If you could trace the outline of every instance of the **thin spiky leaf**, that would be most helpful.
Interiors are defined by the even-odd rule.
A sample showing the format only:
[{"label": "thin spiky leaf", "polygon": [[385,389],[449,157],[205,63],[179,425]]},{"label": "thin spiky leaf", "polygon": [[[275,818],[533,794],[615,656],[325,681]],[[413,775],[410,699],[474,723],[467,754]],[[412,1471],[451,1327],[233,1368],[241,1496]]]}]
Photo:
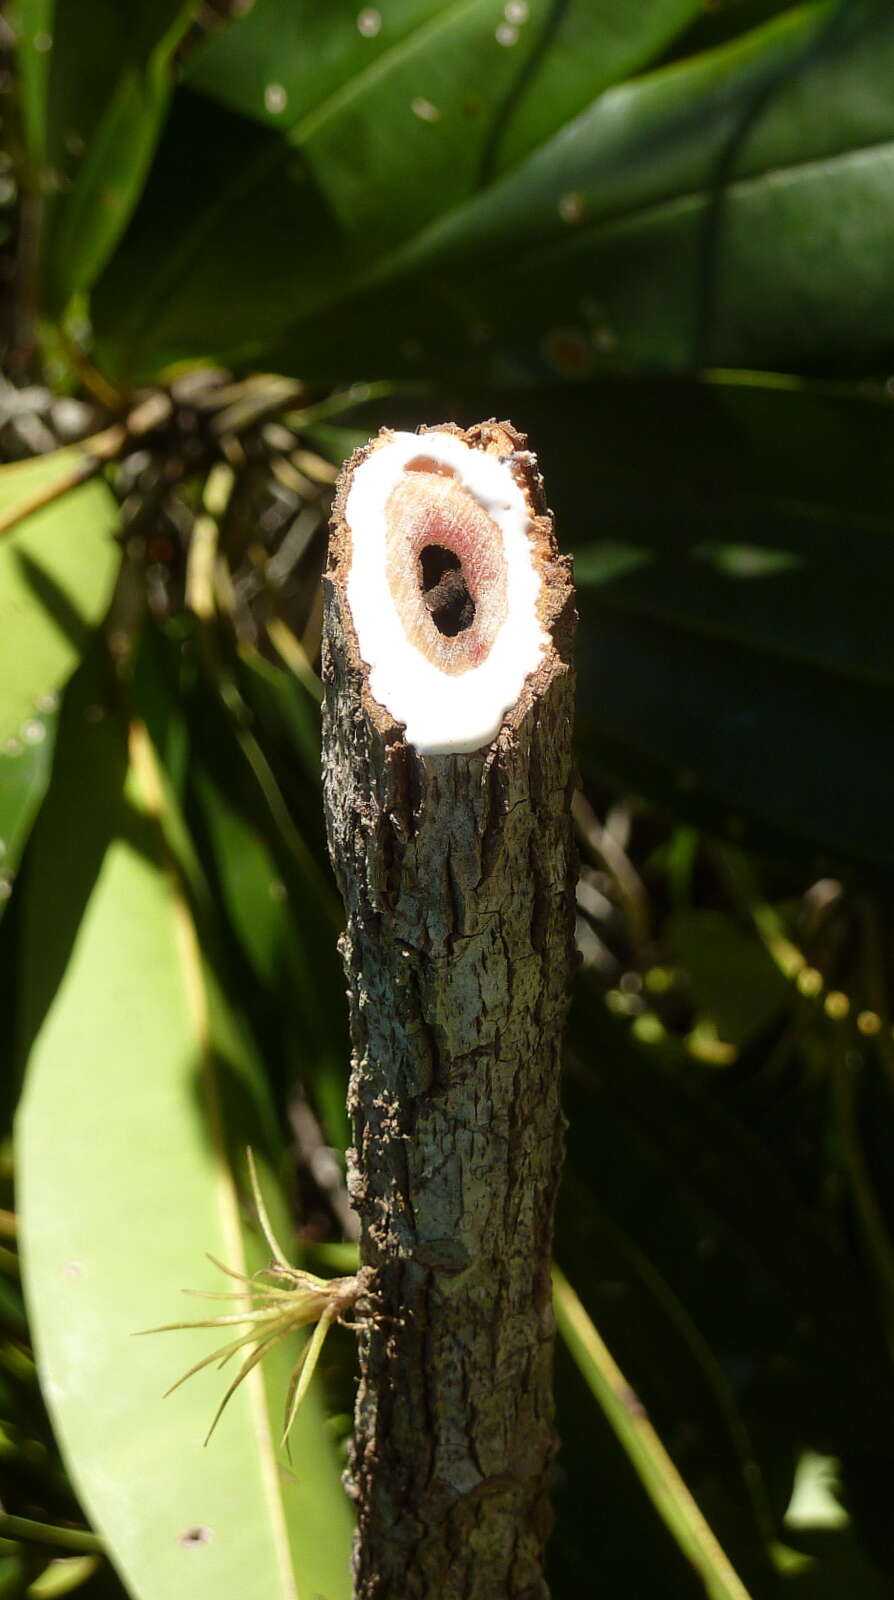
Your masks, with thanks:
[{"label": "thin spiky leaf", "polygon": [[260,1286],[250,1292],[242,1291],[216,1291],[198,1290],[187,1288],[181,1290],[182,1294],[195,1298],[210,1300],[226,1301],[252,1299],[263,1299],[269,1295],[289,1293],[286,1291],[282,1291]]},{"label": "thin spiky leaf", "polygon": [[229,1386],[216,1412],[203,1444],[207,1446],[225,1408],[238,1387],[264,1356],[284,1339],[291,1332],[291,1328],[286,1328],[263,1340],[247,1358],[236,1377]]},{"label": "thin spiky leaf", "polygon": [[282,1443],[286,1444],[292,1427],[312,1377],[330,1327],[336,1315],[335,1307],[331,1302],[323,1311],[294,1371],[290,1383],[286,1406]]},{"label": "thin spiky leaf", "polygon": [[139,1331],[137,1336],[158,1332],[221,1327],[280,1318],[283,1314],[282,1307],[277,1305],[267,1309],[253,1309],[212,1318],[191,1320],[163,1325]]},{"label": "thin spiky leaf", "polygon": [[165,1391],[163,1397],[167,1398],[183,1385],[188,1379],[207,1367],[218,1361],[224,1351],[224,1361],[248,1342],[252,1335],[245,1335],[227,1345],[220,1347],[209,1353],[183,1374]]},{"label": "thin spiky leaf", "polygon": [[291,1464],[292,1458],[289,1438],[290,1424],[289,1420],[296,1391],[312,1342],[309,1340],[302,1349],[290,1375],[284,1410],[284,1425],[280,1443],[285,1448],[288,1459]]},{"label": "thin spiky leaf", "polygon": [[229,1267],[218,1258],[209,1252],[206,1252],[206,1257],[212,1264],[229,1277],[248,1286],[250,1291],[256,1286],[254,1278]]},{"label": "thin spiky leaf", "polygon": [[292,1269],[273,1231],[262,1196],[252,1149],[247,1147],[246,1154],[253,1197],[257,1216],[262,1232],[275,1261],[289,1273]]},{"label": "thin spiky leaf", "polygon": [[283,1443],[287,1439],[311,1380],[330,1326],[352,1305],[359,1291],[359,1278],[349,1277],[324,1279],[289,1264],[273,1232],[261,1195],[253,1154],[249,1148],[247,1156],[256,1213],[263,1235],[275,1259],[250,1277],[235,1270],[215,1256],[207,1255],[212,1264],[242,1287],[233,1291],[183,1291],[199,1298],[245,1302],[242,1309],[210,1317],[166,1324],[142,1332],[181,1331],[194,1328],[243,1326],[244,1330],[237,1338],[209,1353],[179,1378],[166,1393],[171,1393],[189,1378],[215,1362],[220,1370],[248,1344],[255,1344],[222,1399],[205,1438],[207,1444],[228,1401],[251,1370],[290,1333],[316,1320],[317,1327],[293,1368],[286,1398]]}]

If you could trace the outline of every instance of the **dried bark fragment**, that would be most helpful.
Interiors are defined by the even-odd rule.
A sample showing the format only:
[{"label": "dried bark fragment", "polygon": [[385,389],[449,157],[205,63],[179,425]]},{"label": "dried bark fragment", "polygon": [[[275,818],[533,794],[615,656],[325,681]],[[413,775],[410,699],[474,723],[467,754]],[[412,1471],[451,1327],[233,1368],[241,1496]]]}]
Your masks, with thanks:
[{"label": "dried bark fragment", "polygon": [[[465,754],[419,754],[387,709],[372,697],[347,595],[353,542],[365,533],[346,524],[346,504],[358,467],[393,437],[386,432],[347,463],[336,501],[325,586],[324,790],[330,850],[348,915],[342,949],[349,988],[353,1057],[349,1101],[355,1139],[350,1158],[351,1193],[362,1222],[361,1259],[375,1274],[371,1326],[363,1335],[351,1482],[358,1509],[354,1594],[364,1600],[541,1600],[547,1594],[540,1559],[551,1521],[545,1478],[555,1447],[551,1399],[552,1319],[549,1272],[553,1208],[562,1151],[558,1056],[573,958],[573,844],[570,824],[573,594],[569,563],[558,554],[535,463],[511,425],[488,422],[464,433],[452,426],[424,431],[400,491],[415,502],[400,532],[409,539],[401,615],[412,630],[426,614],[426,574],[418,569],[413,522],[428,515],[425,487],[451,478],[425,454],[443,432],[506,461],[524,496],[539,590],[536,610],[546,638],[542,657],[490,743]],[[498,629],[501,609],[499,557],[474,513],[475,538],[446,536],[441,512],[437,543],[459,555],[459,584],[435,602],[448,611],[465,591],[475,614],[454,635],[462,652],[479,623],[472,653]],[[442,647],[430,634],[424,645],[451,672],[451,635]],[[483,571],[469,571],[477,546]]]}]

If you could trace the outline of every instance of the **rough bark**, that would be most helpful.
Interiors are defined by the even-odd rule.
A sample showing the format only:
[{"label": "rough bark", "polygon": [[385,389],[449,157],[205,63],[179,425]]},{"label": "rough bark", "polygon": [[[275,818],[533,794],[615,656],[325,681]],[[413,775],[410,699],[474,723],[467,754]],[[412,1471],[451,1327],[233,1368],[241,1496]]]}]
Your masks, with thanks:
[{"label": "rough bark", "polygon": [[351,1485],[356,1501],[355,1596],[369,1600],[543,1600],[542,1551],[552,1520],[545,1481],[555,1449],[551,1392],[552,1336],[550,1265],[553,1209],[563,1147],[559,1087],[560,1045],[573,957],[573,845],[570,825],[573,593],[568,562],[558,555],[537,469],[511,425],[488,423],[461,435],[466,442],[509,458],[532,508],[532,535],[542,579],[541,617],[553,644],[490,745],[469,755],[421,756],[370,693],[345,594],[351,535],[343,516],[351,475],[374,443],[348,463],[335,506],[325,591],[324,783],[329,846],[348,915],[343,944],[354,1054],[349,1096],[355,1146],[349,1154],[351,1195],[362,1222],[361,1260],[371,1271],[375,1291],[362,1340]]}]

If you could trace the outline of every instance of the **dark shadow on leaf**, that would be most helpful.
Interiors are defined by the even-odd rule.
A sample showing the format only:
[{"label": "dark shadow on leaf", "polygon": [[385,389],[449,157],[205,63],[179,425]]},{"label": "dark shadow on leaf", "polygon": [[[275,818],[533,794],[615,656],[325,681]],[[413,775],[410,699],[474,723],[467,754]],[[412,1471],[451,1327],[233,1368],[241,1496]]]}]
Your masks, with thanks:
[{"label": "dark shadow on leaf", "polygon": [[16,550],[16,556],[22,575],[36,600],[48,615],[52,617],[61,633],[80,651],[83,647],[87,633],[84,620],[67,595],[48,571],[24,551]]},{"label": "dark shadow on leaf", "polygon": [[[281,1141],[276,1110],[262,1071],[254,1071],[250,1061],[238,1062],[215,1048],[212,1042],[205,1059],[197,1062],[193,1085],[196,1100],[201,1112],[201,1126],[212,1149],[216,1147],[218,1114],[229,1164],[237,1174],[245,1171],[246,1147],[273,1160]],[[254,1216],[250,1201],[246,1198],[246,1216]],[[248,1196],[250,1191],[246,1182],[243,1193]]]},{"label": "dark shadow on leaf", "polygon": [[147,859],[157,863],[158,849],[154,823],[135,809],[125,794],[128,758],[126,726],[114,709],[107,659],[98,644],[72,681],[64,702],[49,791],[34,831],[28,871],[20,959],[22,966],[17,1061],[24,1065],[63,980],[109,847],[122,840]]},{"label": "dark shadow on leaf", "polygon": [[723,286],[723,239],[725,207],[729,188],[735,180],[737,164],[747,140],[776,97],[796,77],[876,22],[880,13],[876,10],[866,17],[864,8],[855,6],[852,0],[837,0],[825,23],[793,60],[787,61],[757,85],[721,151],[709,184],[708,199],[701,225],[701,242],[698,248],[693,310],[692,366],[697,370],[715,365],[714,341]]}]

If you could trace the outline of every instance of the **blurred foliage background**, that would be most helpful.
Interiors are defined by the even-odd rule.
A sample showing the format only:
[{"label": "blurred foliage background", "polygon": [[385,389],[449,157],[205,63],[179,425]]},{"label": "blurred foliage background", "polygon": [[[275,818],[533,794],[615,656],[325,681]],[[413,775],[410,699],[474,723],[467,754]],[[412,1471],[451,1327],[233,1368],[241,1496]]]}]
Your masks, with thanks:
[{"label": "blurred foliage background", "polygon": [[0,1095],[0,1597],[347,1596],[350,1508],[340,1484],[352,1403],[352,1342],[333,1335],[287,1460],[274,1446],[289,1353],[252,1373],[206,1452],[200,1445],[225,1380],[205,1373],[163,1403],[160,1395],[213,1336],[133,1340],[134,1331],[183,1315],[180,1289],[227,1289],[205,1250],[247,1271],[265,1258],[245,1189],[244,1146],[257,1149],[273,1220],[305,1265],[349,1271],[355,1234],[344,1186],[346,1019],[336,941],[341,914],[324,851],[318,773],[320,578],[330,491],[341,459],[379,426],[506,415],[530,434],[579,584],[579,972],[567,1042],[568,1153],[556,1239],[560,1325],[552,1593],[874,1600],[894,1593],[894,1039],[891,1012],[894,834],[891,454],[894,353],[894,11],[889,0],[626,0],[255,0],[21,0],[0,22],[0,340],[0,985],[4,1067]]}]

